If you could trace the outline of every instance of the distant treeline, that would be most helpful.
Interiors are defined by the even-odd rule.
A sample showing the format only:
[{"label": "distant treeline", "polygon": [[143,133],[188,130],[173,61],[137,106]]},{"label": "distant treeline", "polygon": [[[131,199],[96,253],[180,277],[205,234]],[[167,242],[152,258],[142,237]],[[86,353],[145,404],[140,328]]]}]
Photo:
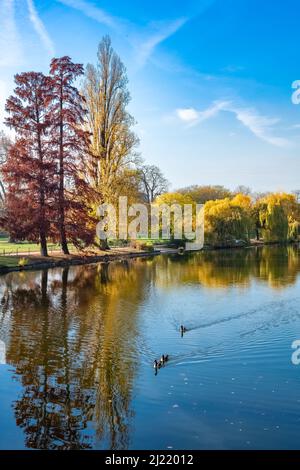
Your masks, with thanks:
[{"label": "distant treeline", "polygon": [[221,186],[192,186],[173,193],[165,193],[157,198],[157,203],[178,203],[182,205],[192,203],[204,204],[205,222],[205,243],[217,246],[225,246],[234,245],[238,241],[248,245],[251,239],[261,240],[268,243],[297,241],[299,237],[300,215],[300,205],[298,201],[298,191],[292,194],[282,193],[252,194],[250,188],[238,187],[234,193]]}]

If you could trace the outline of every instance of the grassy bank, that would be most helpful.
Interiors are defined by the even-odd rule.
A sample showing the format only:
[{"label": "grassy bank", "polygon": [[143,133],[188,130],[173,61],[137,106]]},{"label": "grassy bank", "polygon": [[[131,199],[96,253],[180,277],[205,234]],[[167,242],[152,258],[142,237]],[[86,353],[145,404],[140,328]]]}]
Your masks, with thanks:
[{"label": "grassy bank", "polygon": [[79,265],[103,262],[107,262],[115,260],[120,260],[128,258],[151,256],[160,254],[160,251],[156,250],[150,252],[131,248],[118,248],[107,251],[99,252],[96,254],[76,254],[64,255],[60,253],[56,253],[51,256],[45,257],[37,255],[25,256],[0,256],[0,274],[5,274],[12,271],[17,271],[43,269],[55,267],[61,267],[75,265]]},{"label": "grassy bank", "polygon": [[[22,242],[15,242],[17,243],[10,242],[8,237],[0,237],[0,256],[4,257],[7,255],[30,254],[31,253],[39,253],[40,249],[40,244],[26,241]],[[60,250],[60,245],[53,243],[48,243],[48,249],[49,253]],[[70,244],[70,250],[75,252],[75,248]]]}]

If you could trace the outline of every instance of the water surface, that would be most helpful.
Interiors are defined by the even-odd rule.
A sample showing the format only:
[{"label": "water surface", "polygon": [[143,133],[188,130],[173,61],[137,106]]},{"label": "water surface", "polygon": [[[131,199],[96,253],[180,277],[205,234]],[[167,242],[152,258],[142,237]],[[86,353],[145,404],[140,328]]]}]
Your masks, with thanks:
[{"label": "water surface", "polygon": [[[31,272],[11,273],[0,278],[0,449],[185,449],[299,449],[300,411],[300,368],[291,363],[291,343],[300,337],[300,270],[299,251],[297,247],[265,248],[198,253],[186,256],[163,256],[104,264]],[[169,363],[155,374],[151,363],[163,353],[170,354]],[[178,329],[183,323],[188,330],[182,338]]]}]

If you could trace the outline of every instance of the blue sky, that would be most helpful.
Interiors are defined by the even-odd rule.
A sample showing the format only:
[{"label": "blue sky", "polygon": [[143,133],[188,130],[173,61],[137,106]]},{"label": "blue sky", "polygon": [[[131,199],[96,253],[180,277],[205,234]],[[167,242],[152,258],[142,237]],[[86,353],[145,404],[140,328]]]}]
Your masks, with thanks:
[{"label": "blue sky", "polygon": [[0,0],[0,118],[3,122],[5,100],[13,89],[13,74],[27,70],[47,71],[49,61],[52,56],[70,55],[74,60],[82,63],[95,62],[97,45],[103,35],[110,34],[114,47],[127,67],[131,96],[130,110],[137,122],[136,131],[140,138],[139,150],[147,162],[159,165],[172,184],[172,189],[192,184],[222,184],[232,189],[241,184],[247,185],[258,191],[273,190],[293,190],[299,188],[300,152],[300,107],[292,103],[292,82],[300,78],[298,51],[300,5],[297,0],[176,0],[153,0],[149,2],[129,0]]}]

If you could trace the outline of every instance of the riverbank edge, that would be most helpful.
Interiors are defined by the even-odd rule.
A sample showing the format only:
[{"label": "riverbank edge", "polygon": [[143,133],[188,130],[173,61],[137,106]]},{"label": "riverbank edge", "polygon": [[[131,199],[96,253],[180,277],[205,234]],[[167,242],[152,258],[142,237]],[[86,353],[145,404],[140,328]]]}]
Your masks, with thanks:
[{"label": "riverbank edge", "polygon": [[[30,261],[34,260],[34,263],[29,263],[23,266],[0,266],[0,275],[4,275],[11,272],[27,271],[31,271],[49,269],[59,267],[64,267],[113,262],[114,261],[122,261],[127,259],[131,259],[157,256],[162,255],[178,254],[178,249],[169,248],[161,250],[157,249],[153,251],[131,251],[120,253],[115,252],[98,255],[69,255],[69,257],[58,258],[52,257],[46,258],[41,260],[42,257],[35,255],[30,258]],[[244,246],[213,246],[205,245],[203,249],[197,251],[210,251],[233,250],[243,250],[251,248],[260,248],[270,246],[276,246],[299,245],[299,242],[289,242],[285,243],[275,242],[255,242]]]},{"label": "riverbank edge", "polygon": [[35,260],[23,266],[0,266],[0,276],[11,272],[26,271],[50,269],[57,267],[63,267],[84,265],[88,264],[105,263],[143,257],[150,257],[162,254],[160,250],[155,250],[153,251],[144,251],[134,252],[134,251],[119,253],[114,252],[110,254],[109,253],[98,255],[80,255],[82,256],[71,255],[68,257],[61,258],[49,257],[50,258],[41,260],[41,257],[37,256],[31,256],[30,261]]}]

